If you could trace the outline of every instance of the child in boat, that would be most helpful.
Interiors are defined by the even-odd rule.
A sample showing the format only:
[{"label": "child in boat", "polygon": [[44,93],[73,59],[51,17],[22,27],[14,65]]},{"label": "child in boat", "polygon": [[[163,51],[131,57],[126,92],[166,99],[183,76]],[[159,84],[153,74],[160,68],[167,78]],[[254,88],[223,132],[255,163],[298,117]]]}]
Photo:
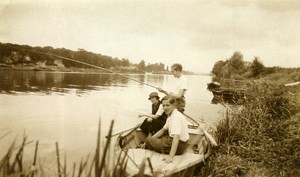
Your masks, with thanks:
[{"label": "child in boat", "polygon": [[168,117],[166,123],[161,130],[160,130],[155,134],[153,136],[149,137],[145,140],[145,144],[146,144],[145,148],[169,155],[165,160],[166,163],[170,163],[175,155],[183,154],[188,145],[187,143],[189,139],[188,126],[187,120],[186,120],[184,115],[176,109],[175,104],[175,97],[168,95],[163,98],[162,101],[163,108]]},{"label": "child in boat", "polygon": [[147,117],[143,122],[140,127],[143,132],[148,136],[150,136],[154,134],[161,129],[164,125],[166,121],[167,115],[165,114],[161,105],[161,101],[159,100],[159,96],[157,92],[151,92],[148,99],[152,102],[152,114],[140,114],[139,117],[143,117],[143,116]]}]

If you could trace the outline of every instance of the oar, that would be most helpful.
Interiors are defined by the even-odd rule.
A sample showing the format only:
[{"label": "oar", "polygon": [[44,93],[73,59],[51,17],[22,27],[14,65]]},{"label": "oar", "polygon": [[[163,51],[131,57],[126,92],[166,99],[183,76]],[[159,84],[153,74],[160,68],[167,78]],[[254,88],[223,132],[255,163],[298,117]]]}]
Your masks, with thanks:
[{"label": "oar", "polygon": [[209,134],[201,124],[200,125],[202,129],[204,134],[209,141],[213,146],[218,146],[217,142],[215,141],[211,134]]},{"label": "oar", "polygon": [[[135,127],[123,130],[122,130],[111,135],[111,137],[113,137],[124,133],[130,131],[134,130],[140,127],[141,124],[137,124]],[[105,138],[108,138],[108,136],[105,136]]]},{"label": "oar", "polygon": [[188,115],[186,114],[184,114],[184,115],[195,123],[199,126],[200,126],[204,134],[209,141],[213,146],[218,146],[217,142],[215,141],[211,134],[208,133],[201,123],[200,124],[194,119]]}]

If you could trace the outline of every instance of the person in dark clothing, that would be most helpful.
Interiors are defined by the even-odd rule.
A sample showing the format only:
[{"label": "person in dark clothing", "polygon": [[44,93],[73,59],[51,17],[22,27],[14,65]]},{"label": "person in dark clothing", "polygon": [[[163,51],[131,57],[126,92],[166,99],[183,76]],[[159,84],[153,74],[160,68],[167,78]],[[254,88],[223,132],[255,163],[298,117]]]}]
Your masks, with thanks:
[{"label": "person in dark clothing", "polygon": [[164,125],[166,121],[167,115],[165,114],[161,105],[161,101],[159,100],[159,96],[157,92],[153,92],[149,95],[149,99],[152,103],[152,107],[151,114],[140,114],[139,117],[147,117],[143,122],[140,127],[143,132],[147,135],[150,136],[154,134],[161,129]]}]

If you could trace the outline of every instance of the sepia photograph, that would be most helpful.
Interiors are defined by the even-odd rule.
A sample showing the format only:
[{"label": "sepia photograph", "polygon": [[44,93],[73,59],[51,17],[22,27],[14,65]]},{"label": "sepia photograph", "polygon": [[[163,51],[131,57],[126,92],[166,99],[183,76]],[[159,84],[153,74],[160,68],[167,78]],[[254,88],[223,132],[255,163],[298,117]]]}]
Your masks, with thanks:
[{"label": "sepia photograph", "polygon": [[300,177],[300,0],[76,0],[0,0],[0,177],[159,177],[163,176],[176,177],[229,177],[233,176],[246,177]]}]

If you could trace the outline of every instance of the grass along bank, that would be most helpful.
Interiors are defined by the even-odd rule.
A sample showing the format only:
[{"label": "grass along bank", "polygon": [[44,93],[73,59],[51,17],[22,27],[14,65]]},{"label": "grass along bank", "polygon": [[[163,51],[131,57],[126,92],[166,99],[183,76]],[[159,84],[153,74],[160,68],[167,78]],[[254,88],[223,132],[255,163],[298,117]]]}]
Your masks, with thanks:
[{"label": "grass along bank", "polygon": [[248,96],[244,105],[237,110],[227,109],[227,113],[223,119],[217,124],[217,138],[219,146],[214,149],[213,153],[202,172],[202,176],[244,176],[248,177],[257,176],[267,177],[276,176],[299,176],[300,172],[300,105],[300,85],[289,87],[285,87],[282,83],[261,81],[250,87],[251,92]]}]

